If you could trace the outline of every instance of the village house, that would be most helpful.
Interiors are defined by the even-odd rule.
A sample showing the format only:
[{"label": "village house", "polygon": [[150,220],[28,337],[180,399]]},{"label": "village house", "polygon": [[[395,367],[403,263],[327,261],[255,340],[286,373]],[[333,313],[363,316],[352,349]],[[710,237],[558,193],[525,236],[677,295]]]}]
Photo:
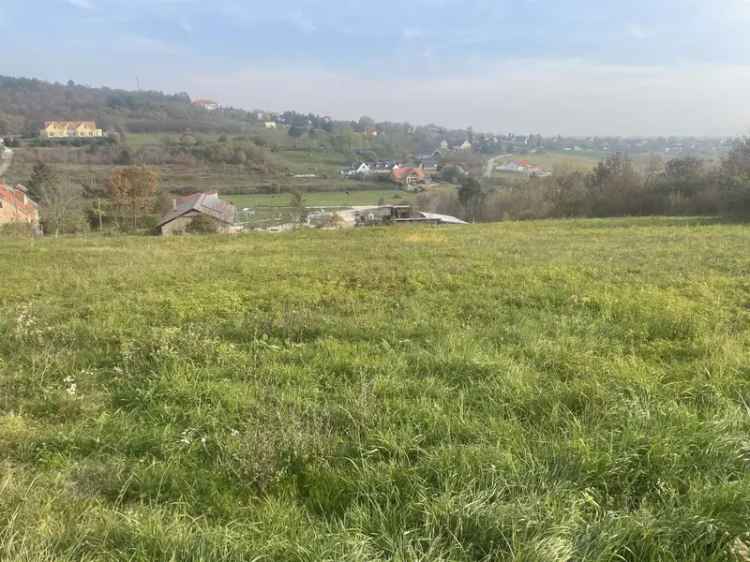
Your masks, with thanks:
[{"label": "village house", "polygon": [[264,123],[266,129],[277,129],[278,127],[277,123],[274,121],[268,121]]},{"label": "village house", "polygon": [[214,225],[217,232],[226,233],[236,232],[235,222],[237,211],[234,205],[221,199],[216,192],[211,193],[200,193],[178,198],[173,200],[173,208],[162,217],[157,227],[162,235],[171,235],[185,233],[196,218],[200,216],[208,218]]},{"label": "village house", "polygon": [[28,193],[26,188],[20,185],[13,187],[8,186],[0,182],[0,225],[15,223],[27,224],[38,227],[40,218],[38,205],[28,197]]},{"label": "village house", "polygon": [[350,177],[353,176],[367,176],[372,172],[374,165],[366,162],[359,162],[352,165],[349,169],[343,170],[341,172],[342,175]]},{"label": "village house", "polygon": [[44,123],[44,127],[40,132],[40,137],[47,139],[89,138],[96,138],[105,136],[102,129],[98,129],[94,121],[49,121]]},{"label": "village house", "polygon": [[426,183],[426,175],[422,167],[402,167],[397,165],[393,169],[391,175],[392,181],[403,186],[413,186]]},{"label": "village house", "polygon": [[205,99],[197,99],[192,102],[192,106],[203,109],[207,111],[215,111],[219,109],[219,104],[213,100]]}]

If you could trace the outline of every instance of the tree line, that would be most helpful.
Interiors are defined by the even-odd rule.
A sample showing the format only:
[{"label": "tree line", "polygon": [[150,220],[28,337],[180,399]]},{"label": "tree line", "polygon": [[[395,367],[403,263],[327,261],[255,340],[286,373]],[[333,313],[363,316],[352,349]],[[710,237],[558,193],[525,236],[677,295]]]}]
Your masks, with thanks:
[{"label": "tree line", "polygon": [[579,171],[559,173],[547,178],[530,178],[522,183],[503,180],[483,183],[473,177],[460,178],[461,184],[456,193],[423,193],[417,202],[423,209],[452,214],[471,220],[486,221],[556,218],[673,215],[717,215],[750,217],[750,138],[738,142],[719,165],[711,165],[703,160],[691,157],[676,159],[663,163],[653,158],[643,170],[638,170],[633,161],[624,153],[613,154],[588,173]]},{"label": "tree line", "polygon": [[125,232],[137,232],[153,228],[160,214],[171,205],[171,197],[161,192],[158,169],[146,166],[130,166],[114,169],[104,184],[83,184],[72,181],[47,163],[40,162],[34,165],[30,178],[26,183],[29,197],[39,204],[42,229],[46,235],[78,234],[90,231]]}]

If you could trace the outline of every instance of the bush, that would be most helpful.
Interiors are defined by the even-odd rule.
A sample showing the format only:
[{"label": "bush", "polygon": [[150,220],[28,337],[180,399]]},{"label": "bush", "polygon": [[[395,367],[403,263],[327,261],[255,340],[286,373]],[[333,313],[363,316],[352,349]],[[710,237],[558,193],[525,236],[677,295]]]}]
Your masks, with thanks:
[{"label": "bush", "polygon": [[32,238],[35,234],[35,230],[34,226],[28,223],[15,222],[15,223],[0,225],[0,237],[17,239],[26,238]]},{"label": "bush", "polygon": [[186,233],[193,234],[198,234],[202,235],[207,234],[216,234],[220,230],[217,221],[205,215],[201,214],[196,216],[186,228]]}]

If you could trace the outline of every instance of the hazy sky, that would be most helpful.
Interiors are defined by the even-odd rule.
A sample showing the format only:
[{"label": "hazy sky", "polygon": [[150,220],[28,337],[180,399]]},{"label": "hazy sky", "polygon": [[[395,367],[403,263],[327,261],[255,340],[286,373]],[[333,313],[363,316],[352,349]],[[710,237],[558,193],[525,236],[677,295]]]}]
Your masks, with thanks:
[{"label": "hazy sky", "polygon": [[667,135],[736,135],[750,132],[750,0],[454,0],[1,0],[0,29],[3,39],[0,73],[135,89],[137,76],[143,88],[188,92],[195,97],[211,97],[226,105],[274,110],[294,109],[347,118],[368,114],[379,120],[431,122],[453,127],[474,126],[477,130],[574,134]]}]

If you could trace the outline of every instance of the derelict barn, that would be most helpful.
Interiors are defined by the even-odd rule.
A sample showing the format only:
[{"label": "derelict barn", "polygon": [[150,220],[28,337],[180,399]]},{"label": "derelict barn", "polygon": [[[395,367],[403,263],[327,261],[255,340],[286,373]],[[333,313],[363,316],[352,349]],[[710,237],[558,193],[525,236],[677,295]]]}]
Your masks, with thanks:
[{"label": "derelict barn", "polygon": [[189,230],[190,225],[199,217],[204,217],[215,223],[216,232],[229,233],[234,231],[237,211],[235,206],[221,199],[217,193],[199,193],[192,195],[175,199],[173,203],[173,209],[164,215],[157,227],[162,235],[182,234]]}]

